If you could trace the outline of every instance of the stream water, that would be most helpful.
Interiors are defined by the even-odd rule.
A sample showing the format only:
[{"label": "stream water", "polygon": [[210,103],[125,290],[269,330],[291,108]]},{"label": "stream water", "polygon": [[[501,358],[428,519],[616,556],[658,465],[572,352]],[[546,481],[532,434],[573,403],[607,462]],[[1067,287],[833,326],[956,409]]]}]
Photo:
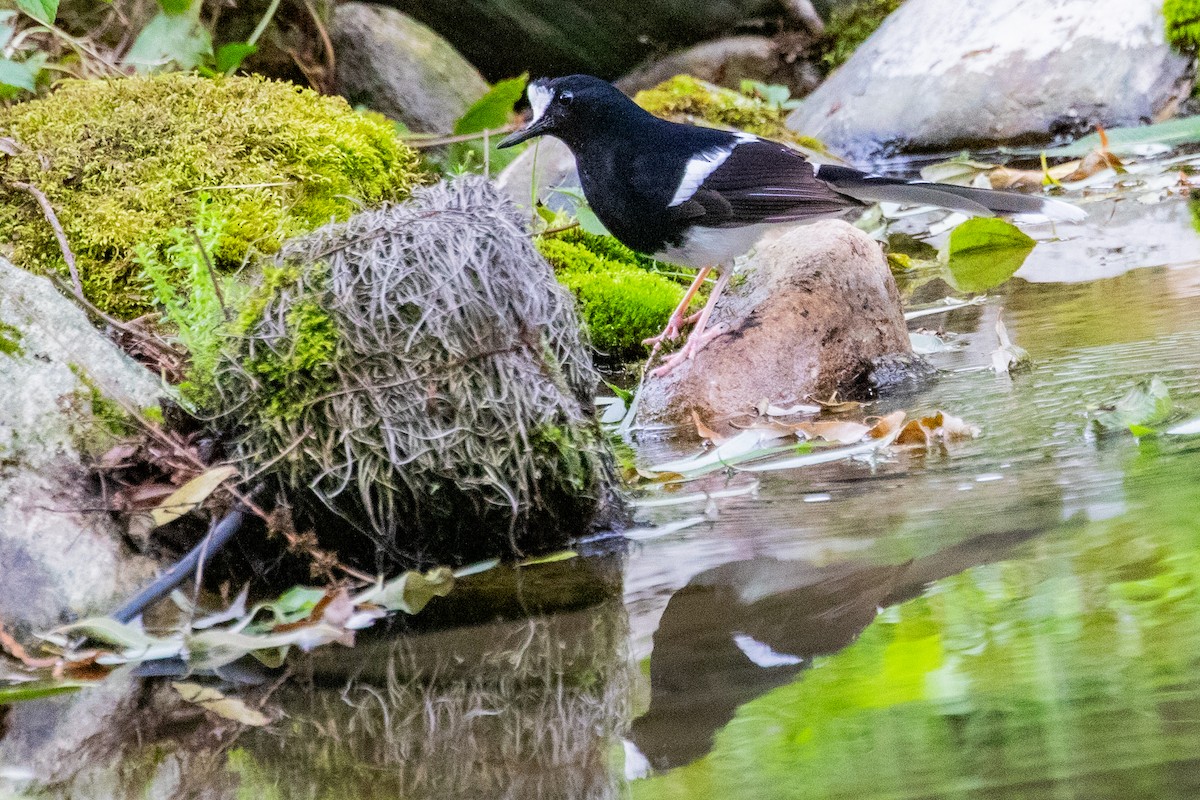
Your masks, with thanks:
[{"label": "stream water", "polygon": [[[578,558],[474,576],[412,621],[366,638],[352,649],[329,646],[297,664],[297,676],[273,690],[269,702],[282,716],[267,728],[247,729],[170,701],[162,688],[118,676],[92,691],[0,709],[0,797],[427,798],[1123,798],[1200,797],[1200,437],[1089,434],[1086,412],[1153,376],[1169,385],[1179,420],[1200,415],[1200,209],[1177,195],[1152,204],[1142,191],[1127,190],[1087,203],[1090,220],[1038,245],[1016,276],[980,303],[912,323],[944,332],[953,349],[928,356],[941,375],[922,391],[876,402],[865,413],[945,411],[981,427],[981,436],[945,447],[754,475],[731,470],[689,484],[676,494],[736,490],[723,499],[643,509],[639,521],[659,527],[702,515],[702,521],[673,533],[650,530],[629,543],[593,542]],[[999,320],[1034,362],[1028,372],[999,376],[989,369]],[[636,439],[637,459],[643,465],[698,451],[693,432]]]}]

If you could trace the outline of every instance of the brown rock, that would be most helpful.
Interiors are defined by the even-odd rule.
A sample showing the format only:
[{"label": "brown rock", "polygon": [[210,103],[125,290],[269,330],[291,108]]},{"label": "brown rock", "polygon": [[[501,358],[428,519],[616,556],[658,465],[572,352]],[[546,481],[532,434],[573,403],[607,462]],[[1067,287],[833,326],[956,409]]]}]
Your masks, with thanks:
[{"label": "brown rock", "polygon": [[648,377],[642,388],[638,420],[642,423],[691,424],[694,413],[711,425],[749,412],[764,399],[775,405],[788,406],[852,389],[881,360],[894,363],[913,359],[897,289],[878,243],[843,221],[827,221],[794,228],[760,247],[742,271],[746,279],[717,305],[712,324],[728,324],[731,332],[715,339],[693,359],[662,378]]}]

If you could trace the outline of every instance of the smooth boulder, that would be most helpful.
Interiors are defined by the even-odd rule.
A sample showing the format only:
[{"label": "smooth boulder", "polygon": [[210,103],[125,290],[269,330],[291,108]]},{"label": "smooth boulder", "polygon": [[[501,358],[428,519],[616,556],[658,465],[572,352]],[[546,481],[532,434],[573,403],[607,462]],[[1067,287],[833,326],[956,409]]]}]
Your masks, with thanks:
[{"label": "smooth boulder", "polygon": [[637,68],[615,82],[618,88],[630,95],[644,89],[650,89],[682,73],[718,85],[737,90],[744,79],[787,86],[793,97],[802,97],[813,91],[821,81],[821,73],[815,65],[801,57],[803,48],[782,37],[778,39],[756,35],[737,35],[712,40],[659,58]]},{"label": "smooth boulder", "polygon": [[638,423],[692,424],[694,417],[716,427],[731,419],[749,414],[763,401],[786,407],[854,389],[882,362],[890,365],[914,361],[898,293],[880,246],[864,233],[842,221],[827,221],[793,228],[761,246],[740,271],[745,279],[718,303],[711,324],[728,326],[730,332],[713,340],[691,360],[663,377],[648,376],[641,389]]},{"label": "smooth boulder", "polygon": [[1135,125],[1171,117],[1193,88],[1192,59],[1174,51],[1165,40],[1161,0],[1013,0],[1001,4],[990,0],[908,0],[788,119],[789,128],[823,140],[835,153],[864,160],[897,150],[932,151],[998,143],[1033,144],[1104,127]]},{"label": "smooth boulder", "polygon": [[6,387],[0,394],[0,623],[26,633],[51,627],[76,615],[108,611],[108,606],[154,577],[154,563],[129,551],[111,514],[101,511],[106,501],[84,467],[88,451],[105,447],[112,434],[105,427],[121,407],[145,408],[157,404],[161,394],[158,378],[130,359],[93,327],[81,310],[57,292],[46,278],[34,275],[0,258],[0,386]]},{"label": "smooth boulder", "polygon": [[388,7],[358,2],[350,2],[335,7],[329,33],[337,53],[336,90],[353,104],[360,104],[400,121],[415,132],[447,133],[471,105],[488,91],[488,85],[479,72],[446,41],[431,29],[403,13]]}]

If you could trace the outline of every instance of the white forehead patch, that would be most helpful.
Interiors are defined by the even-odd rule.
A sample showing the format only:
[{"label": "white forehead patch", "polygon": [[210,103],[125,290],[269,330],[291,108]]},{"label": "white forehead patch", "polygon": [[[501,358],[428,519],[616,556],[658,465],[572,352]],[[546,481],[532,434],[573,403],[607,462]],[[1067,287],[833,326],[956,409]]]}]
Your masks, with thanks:
[{"label": "white forehead patch", "polygon": [[553,96],[552,90],[546,85],[540,82],[533,82],[528,87],[527,94],[532,110],[532,117],[530,124],[538,122],[544,113]]}]

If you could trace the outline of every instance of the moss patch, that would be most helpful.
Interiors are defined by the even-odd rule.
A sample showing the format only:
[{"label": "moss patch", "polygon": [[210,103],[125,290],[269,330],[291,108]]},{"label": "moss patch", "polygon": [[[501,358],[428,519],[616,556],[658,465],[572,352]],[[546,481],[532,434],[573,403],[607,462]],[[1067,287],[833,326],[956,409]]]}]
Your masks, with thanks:
[{"label": "moss patch", "polygon": [[902,0],[858,0],[852,3],[839,5],[832,13],[820,46],[820,61],[831,70],[843,64],[863,42],[867,40],[891,13],[900,7]]},{"label": "moss patch", "polygon": [[573,292],[595,347],[601,352],[619,359],[637,358],[646,352],[641,340],[661,332],[684,293],[684,287],[664,275],[650,271],[657,263],[628,249],[610,237],[597,236],[574,229],[553,238],[543,237],[536,240],[536,247],[552,265],[559,281]]},{"label": "moss patch", "polygon": [[9,356],[19,356],[23,354],[23,349],[20,344],[20,340],[22,335],[19,329],[7,323],[0,321],[0,353]]},{"label": "moss patch", "polygon": [[[149,310],[150,304],[133,260],[136,246],[166,249],[170,230],[195,226],[198,191],[210,194],[211,212],[226,222],[211,255],[218,269],[239,268],[250,253],[274,253],[285,239],[347,216],[360,204],[405,198],[420,176],[417,155],[397,139],[390,125],[353,111],[341,98],[325,97],[293,85],[256,78],[207,79],[185,73],[150,77],[64,82],[51,96],[0,110],[0,134],[17,139],[26,151],[5,161],[4,178],[37,184],[53,203],[77,258],[86,294],[102,309],[127,318]],[[12,245],[14,262],[37,272],[66,271],[58,246],[33,198],[24,192],[0,191],[0,238]]]},{"label": "moss patch", "polygon": [[1173,46],[1181,50],[1194,51],[1200,48],[1200,0],[1164,0],[1163,9],[1166,25],[1166,36]]},{"label": "moss patch", "polygon": [[824,151],[823,143],[811,137],[799,136],[785,125],[786,111],[771,103],[685,75],[678,75],[651,89],[641,91],[633,98],[639,105],[655,115],[675,121],[739,129],[753,134],[819,151]]}]

